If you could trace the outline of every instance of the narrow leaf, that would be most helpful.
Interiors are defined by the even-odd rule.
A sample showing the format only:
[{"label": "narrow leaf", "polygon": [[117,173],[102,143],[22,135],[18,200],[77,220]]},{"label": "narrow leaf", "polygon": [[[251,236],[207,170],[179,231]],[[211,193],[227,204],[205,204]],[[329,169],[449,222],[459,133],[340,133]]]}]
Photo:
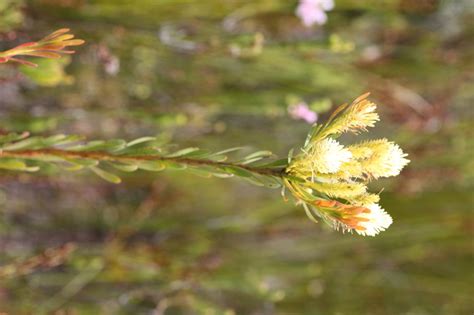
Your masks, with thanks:
[{"label": "narrow leaf", "polygon": [[163,162],[159,161],[141,161],[137,163],[138,168],[149,171],[160,171],[165,169],[165,166]]},{"label": "narrow leaf", "polygon": [[263,158],[272,156],[273,154],[272,152],[267,150],[262,150],[264,151],[258,151],[249,155],[244,158],[244,160],[250,160],[256,158]]},{"label": "narrow leaf", "polygon": [[108,164],[117,169],[126,172],[133,172],[137,170],[138,169],[138,165],[136,164],[127,164],[115,162],[109,162]]},{"label": "narrow leaf", "polygon": [[17,170],[23,171],[26,167],[26,165],[24,162],[12,159],[0,159],[0,169]]},{"label": "narrow leaf", "polygon": [[240,177],[253,177],[253,173],[252,173],[249,171],[239,167],[235,166],[225,166],[221,168],[223,169],[223,170],[230,173]]},{"label": "narrow leaf", "polygon": [[129,147],[146,142],[154,141],[158,138],[154,137],[142,137],[137,139],[136,139],[127,143],[127,147]]},{"label": "narrow leaf", "polygon": [[222,155],[233,152],[244,149],[246,147],[235,147],[233,148],[232,148],[220,151],[215,153],[209,156],[215,156]]},{"label": "narrow leaf", "polygon": [[24,132],[20,134],[18,133],[10,133],[6,135],[1,135],[0,138],[0,144],[13,142],[16,141],[21,140],[29,136],[29,134],[28,132]]},{"label": "narrow leaf", "polygon": [[188,155],[199,150],[199,148],[193,147],[189,147],[191,148],[186,148],[178,151],[174,153],[165,156],[168,157],[183,157]]},{"label": "narrow leaf", "polygon": [[121,183],[121,178],[116,175],[108,172],[100,168],[96,167],[90,167],[91,170],[100,177],[107,181],[111,182],[112,183],[117,184]]}]

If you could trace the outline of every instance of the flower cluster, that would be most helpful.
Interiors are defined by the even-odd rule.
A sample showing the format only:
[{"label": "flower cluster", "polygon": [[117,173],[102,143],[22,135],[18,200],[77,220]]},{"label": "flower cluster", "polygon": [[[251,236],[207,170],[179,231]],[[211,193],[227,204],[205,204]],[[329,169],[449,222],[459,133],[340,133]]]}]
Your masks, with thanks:
[{"label": "flower cluster", "polygon": [[70,30],[66,28],[56,31],[38,41],[25,43],[15,47],[6,51],[0,52],[0,63],[6,63],[10,61],[15,62],[29,66],[37,67],[37,64],[23,59],[15,58],[18,56],[29,56],[47,58],[57,59],[61,57],[61,54],[73,54],[75,50],[65,50],[65,47],[82,45],[85,41],[80,39],[74,39],[74,34],[67,34]]},{"label": "flower cluster", "polygon": [[295,13],[300,18],[302,22],[306,27],[310,27],[315,24],[322,25],[327,22],[327,18],[326,11],[331,11],[334,7],[334,0],[300,0],[300,1]]},{"label": "flower cluster", "polygon": [[378,205],[379,195],[367,192],[367,183],[373,179],[398,175],[405,165],[409,163],[405,153],[396,144],[385,139],[371,140],[345,147],[334,139],[344,132],[359,133],[374,125],[379,118],[376,112],[376,105],[367,99],[368,94],[364,94],[349,105],[343,105],[336,110],[324,125],[314,125],[301,152],[292,158],[286,170],[285,185],[304,207],[308,216],[315,221],[318,216],[338,230],[347,231],[354,231],[359,234],[373,236],[388,228],[392,222],[392,218]]}]

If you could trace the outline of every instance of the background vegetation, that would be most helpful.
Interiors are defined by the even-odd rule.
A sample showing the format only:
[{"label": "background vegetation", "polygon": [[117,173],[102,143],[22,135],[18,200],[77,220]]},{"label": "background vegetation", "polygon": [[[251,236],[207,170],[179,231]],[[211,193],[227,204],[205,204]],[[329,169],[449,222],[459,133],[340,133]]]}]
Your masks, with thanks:
[{"label": "background vegetation", "polygon": [[214,151],[240,145],[250,145],[248,152],[267,148],[281,156],[301,144],[310,125],[290,117],[287,107],[302,99],[324,118],[331,106],[349,101],[368,90],[378,104],[382,120],[369,136],[385,136],[401,145],[413,161],[397,179],[383,181],[382,204],[393,216],[395,224],[375,238],[341,234],[309,221],[301,208],[282,200],[278,192],[230,179],[204,179],[191,174],[169,171],[157,174],[140,172],[125,176],[118,187],[87,173],[62,173],[52,170],[35,174],[0,171],[0,310],[9,314],[289,314],[473,314],[472,219],[474,173],[473,148],[474,7],[470,0],[390,0],[380,1],[338,0],[325,25],[305,28],[294,14],[297,1],[279,0],[135,0],[0,0],[0,51],[42,37],[63,26],[87,41],[71,58],[38,61],[37,70],[11,64],[0,65],[0,131],[28,131],[45,136],[60,133],[84,135],[91,139],[134,138],[151,135],[187,146],[196,146]]}]

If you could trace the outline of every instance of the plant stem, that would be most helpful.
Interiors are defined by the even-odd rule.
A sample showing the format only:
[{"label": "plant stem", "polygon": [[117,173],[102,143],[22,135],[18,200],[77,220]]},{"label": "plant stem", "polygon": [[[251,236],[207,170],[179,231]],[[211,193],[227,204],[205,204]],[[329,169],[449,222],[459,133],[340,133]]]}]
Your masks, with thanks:
[{"label": "plant stem", "polygon": [[228,162],[222,162],[205,159],[190,158],[182,157],[167,157],[156,155],[116,155],[102,151],[97,151],[85,152],[56,149],[38,149],[34,150],[23,150],[7,151],[9,150],[0,151],[0,157],[4,157],[26,159],[38,159],[42,157],[56,157],[62,159],[90,159],[100,161],[129,162],[140,161],[167,161],[194,166],[207,166],[219,168],[228,166],[231,167],[238,167],[253,173],[261,175],[273,176],[280,177],[284,177],[284,168],[276,168],[254,167],[246,165]]}]

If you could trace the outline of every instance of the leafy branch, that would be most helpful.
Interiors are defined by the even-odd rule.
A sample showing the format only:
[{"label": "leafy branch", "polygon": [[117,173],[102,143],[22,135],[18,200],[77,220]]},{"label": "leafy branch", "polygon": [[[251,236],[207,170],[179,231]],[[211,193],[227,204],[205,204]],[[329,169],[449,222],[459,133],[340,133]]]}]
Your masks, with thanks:
[{"label": "leafy branch", "polygon": [[11,133],[0,137],[0,169],[34,172],[49,164],[54,164],[66,170],[75,171],[87,168],[106,180],[113,183],[121,183],[120,177],[114,173],[113,169],[125,172],[133,172],[138,170],[155,171],[161,171],[168,168],[175,169],[186,169],[192,172],[205,177],[228,177],[237,176],[257,185],[275,188],[280,186],[284,170],[287,165],[287,160],[280,160],[270,159],[274,155],[269,151],[259,151],[248,155],[241,159],[229,161],[228,154],[243,149],[239,147],[213,153],[193,147],[172,151],[170,145],[165,145],[155,137],[146,137],[127,142],[123,140],[95,141],[84,142],[82,137],[73,135],[58,135],[47,137],[30,137],[28,133]]}]

